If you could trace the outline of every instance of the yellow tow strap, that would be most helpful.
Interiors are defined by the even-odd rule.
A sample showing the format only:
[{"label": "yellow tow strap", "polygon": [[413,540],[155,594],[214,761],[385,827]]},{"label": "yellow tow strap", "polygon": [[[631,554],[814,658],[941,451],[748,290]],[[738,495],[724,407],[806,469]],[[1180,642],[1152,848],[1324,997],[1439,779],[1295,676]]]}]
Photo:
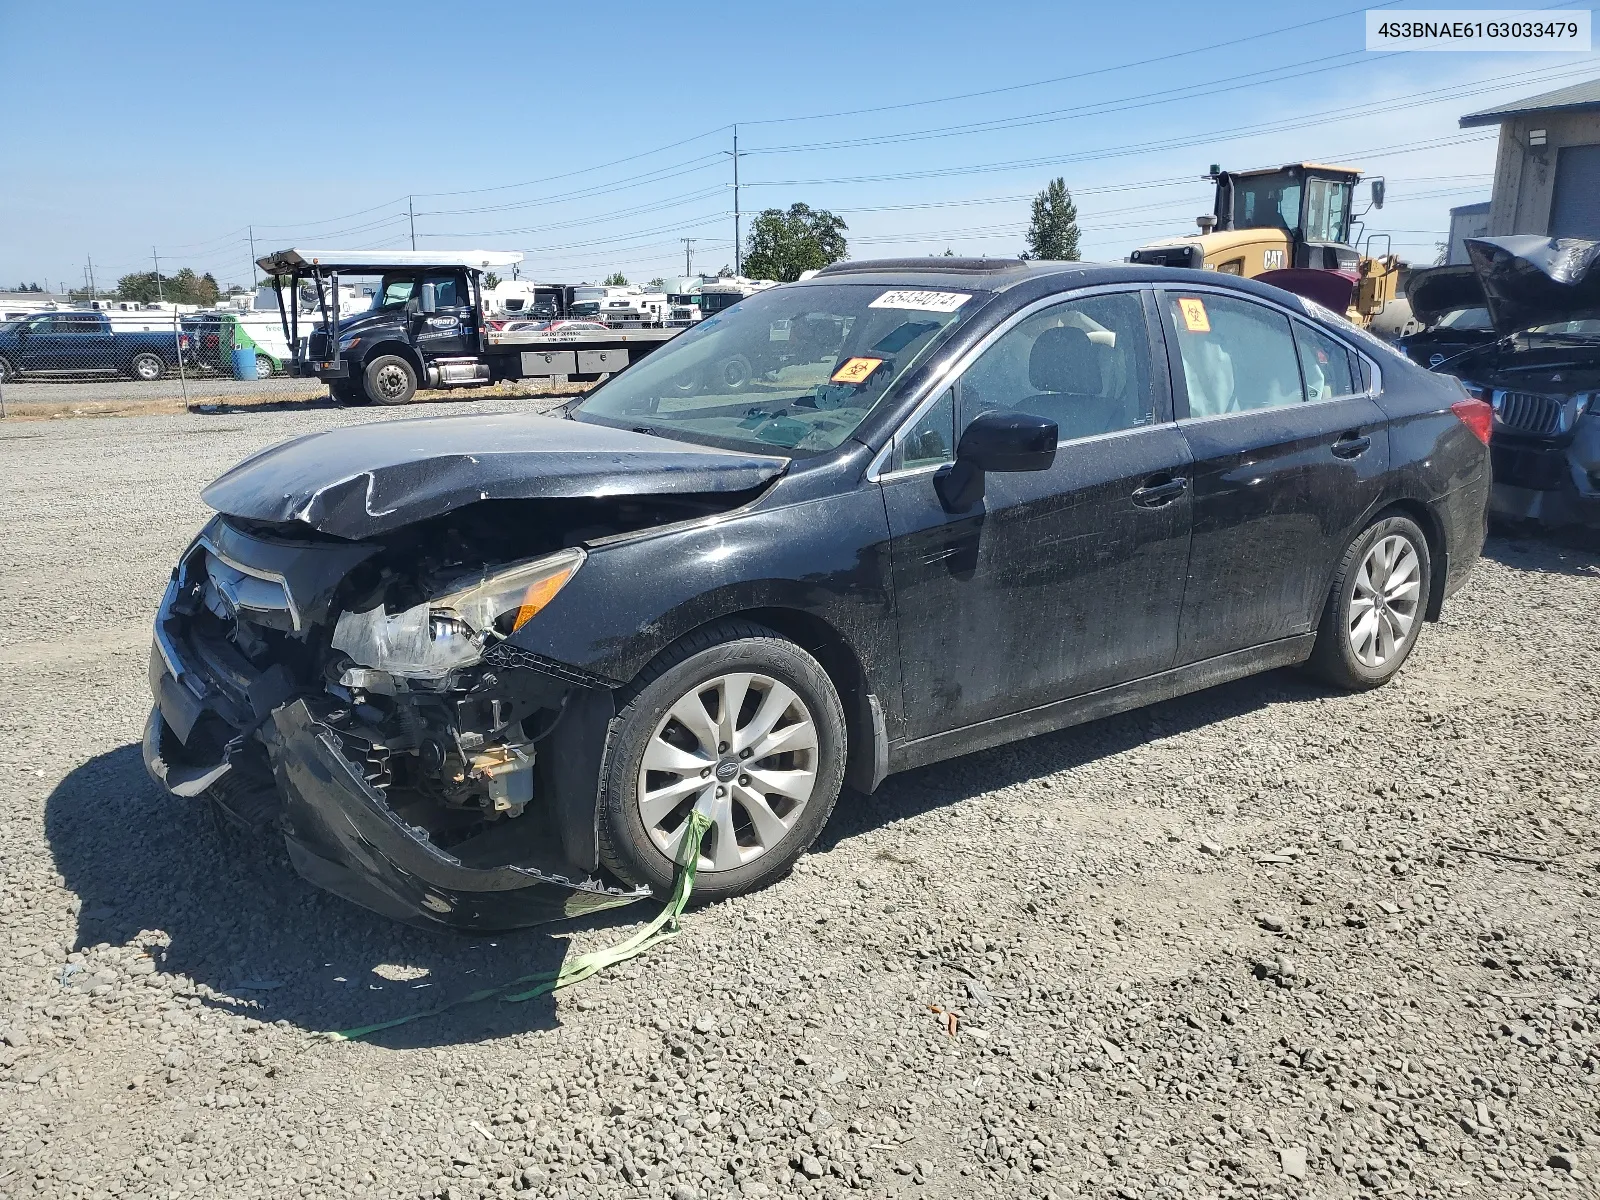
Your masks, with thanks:
[{"label": "yellow tow strap", "polygon": [[661,914],[620,944],[578,956],[555,970],[530,974],[457,998],[435,1008],[352,1029],[322,1033],[315,1036],[334,1041],[356,1040],[371,1034],[444,1013],[459,1007],[497,997],[508,1002],[522,1002],[583,981],[600,971],[643,954],[654,946],[678,936],[678,921],[692,893],[701,844],[711,822],[708,816],[697,809],[691,811],[677,857],[678,871],[671,894]]}]

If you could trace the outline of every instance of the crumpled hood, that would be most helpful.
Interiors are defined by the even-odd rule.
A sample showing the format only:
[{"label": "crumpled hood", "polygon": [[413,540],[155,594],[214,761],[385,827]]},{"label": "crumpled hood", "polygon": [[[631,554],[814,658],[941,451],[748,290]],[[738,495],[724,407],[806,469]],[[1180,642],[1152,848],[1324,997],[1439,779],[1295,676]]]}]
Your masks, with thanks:
[{"label": "crumpled hood", "polygon": [[500,500],[740,492],[761,486],[786,470],[787,458],[716,449],[596,424],[521,414],[421,418],[359,425],[298,438],[257,453],[227,471],[204,490],[201,498],[218,512],[245,519],[277,523],[302,522],[321,532],[351,540],[375,536],[483,500]]},{"label": "crumpled hood", "polygon": [[1506,334],[1569,319],[1577,313],[1600,308],[1600,271],[1593,269],[1600,256],[1600,241],[1572,238],[1554,239],[1537,235],[1514,235],[1492,238],[1467,239],[1465,244],[1496,331]]},{"label": "crumpled hood", "polygon": [[1483,287],[1474,268],[1470,265],[1460,264],[1419,269],[1411,272],[1406,281],[1406,297],[1415,319],[1425,327],[1432,327],[1449,312],[1485,306],[1486,301]]}]

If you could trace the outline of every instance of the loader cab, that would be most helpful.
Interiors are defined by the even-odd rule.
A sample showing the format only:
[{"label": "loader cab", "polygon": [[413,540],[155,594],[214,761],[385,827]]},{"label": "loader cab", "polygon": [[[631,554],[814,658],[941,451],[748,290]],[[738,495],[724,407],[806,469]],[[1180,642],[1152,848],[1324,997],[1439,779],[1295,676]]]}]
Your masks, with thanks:
[{"label": "loader cab", "polygon": [[1218,232],[1265,229],[1281,230],[1286,242],[1279,262],[1270,254],[1264,269],[1299,268],[1357,271],[1360,256],[1351,244],[1353,191],[1361,173],[1348,169],[1300,162],[1273,169],[1231,173],[1212,168],[1216,186],[1214,214]]}]

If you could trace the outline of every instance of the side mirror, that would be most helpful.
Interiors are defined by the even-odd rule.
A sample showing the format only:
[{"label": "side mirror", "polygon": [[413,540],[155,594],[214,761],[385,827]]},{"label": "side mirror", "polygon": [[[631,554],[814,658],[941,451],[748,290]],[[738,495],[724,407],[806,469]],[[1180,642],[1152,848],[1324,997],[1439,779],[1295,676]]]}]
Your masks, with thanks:
[{"label": "side mirror", "polygon": [[1383,208],[1386,187],[1384,179],[1380,177],[1372,180],[1370,184],[1372,208],[1379,209]]},{"label": "side mirror", "polygon": [[436,286],[432,283],[423,283],[421,289],[421,296],[420,309],[425,314],[431,314],[437,312],[437,301]]},{"label": "side mirror", "polygon": [[935,474],[934,485],[943,506],[951,513],[967,512],[983,497],[986,472],[1016,472],[1049,470],[1053,464],[1058,442],[1058,427],[1054,421],[1029,413],[994,410],[981,414],[968,424],[959,441],[954,464]]}]

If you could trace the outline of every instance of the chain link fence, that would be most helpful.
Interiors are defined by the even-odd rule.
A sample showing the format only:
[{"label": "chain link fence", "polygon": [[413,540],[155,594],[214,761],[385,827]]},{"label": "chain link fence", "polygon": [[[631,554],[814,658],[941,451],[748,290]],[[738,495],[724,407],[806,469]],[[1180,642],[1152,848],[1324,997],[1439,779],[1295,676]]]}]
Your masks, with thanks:
[{"label": "chain link fence", "polygon": [[0,323],[0,417],[31,404],[160,400],[179,400],[186,408],[201,400],[258,396],[281,400],[324,396],[327,389],[316,380],[288,378],[288,348],[273,313],[269,321],[252,314],[152,309],[60,309],[27,314]]}]

